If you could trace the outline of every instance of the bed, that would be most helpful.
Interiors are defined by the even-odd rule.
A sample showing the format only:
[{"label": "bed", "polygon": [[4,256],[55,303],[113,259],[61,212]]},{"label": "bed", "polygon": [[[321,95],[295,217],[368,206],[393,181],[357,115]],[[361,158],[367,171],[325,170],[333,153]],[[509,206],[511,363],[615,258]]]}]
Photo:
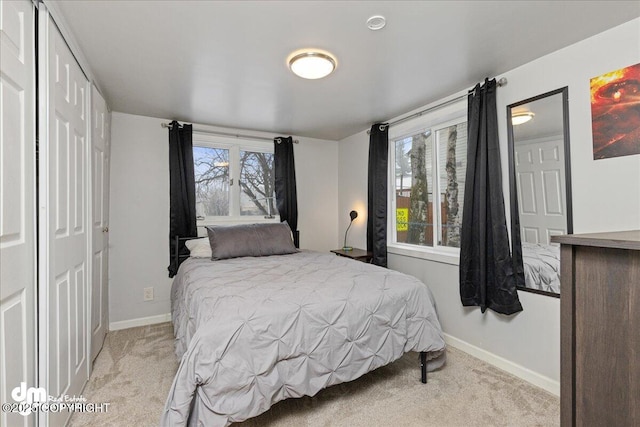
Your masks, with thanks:
[{"label": "bed", "polygon": [[523,263],[525,276],[525,285],[527,288],[560,294],[560,250],[558,245],[533,244],[533,243],[522,242]]},{"label": "bed", "polygon": [[314,395],[325,387],[353,380],[373,370],[396,360],[409,351],[420,352],[425,370],[436,369],[444,363],[445,346],[432,295],[427,287],[417,279],[401,273],[327,253],[296,250],[289,254],[229,258],[213,261],[207,258],[189,258],[181,265],[173,283],[171,292],[172,318],[176,340],[176,355],[181,361],[163,412],[161,425],[185,425],[224,426],[256,416],[266,411],[276,402],[289,398]]}]

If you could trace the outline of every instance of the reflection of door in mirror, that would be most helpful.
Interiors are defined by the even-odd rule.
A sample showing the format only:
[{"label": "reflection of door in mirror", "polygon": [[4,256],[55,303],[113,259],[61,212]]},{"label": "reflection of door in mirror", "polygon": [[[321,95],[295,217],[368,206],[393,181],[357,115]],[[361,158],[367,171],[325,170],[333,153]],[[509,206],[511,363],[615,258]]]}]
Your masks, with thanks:
[{"label": "reflection of door in mirror", "polygon": [[522,109],[535,114],[534,119],[513,127],[516,180],[516,187],[518,194],[521,234],[522,242],[549,244],[551,235],[559,235],[566,234],[566,224],[564,164],[564,143],[562,123],[562,104],[560,95],[555,95],[520,106],[515,111]]},{"label": "reflection of door in mirror", "polygon": [[559,296],[560,288],[559,248],[550,242],[551,236],[571,233],[569,186],[568,129],[566,125],[566,88],[545,94],[508,106],[509,128],[509,143],[512,209],[512,220],[520,232],[513,235],[514,255],[520,252],[515,250],[519,245],[522,253],[525,286],[519,289]]}]

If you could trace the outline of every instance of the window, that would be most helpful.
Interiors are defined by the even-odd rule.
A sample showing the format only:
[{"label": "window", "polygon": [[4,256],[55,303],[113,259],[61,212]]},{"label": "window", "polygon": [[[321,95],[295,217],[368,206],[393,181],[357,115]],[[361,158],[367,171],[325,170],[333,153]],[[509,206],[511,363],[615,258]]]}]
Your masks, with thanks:
[{"label": "window", "polygon": [[240,180],[239,182],[241,190],[240,215],[260,215],[272,217],[276,213],[274,204],[275,198],[274,157],[273,153],[256,152],[248,151],[240,151]]},{"label": "window", "polygon": [[207,223],[225,221],[255,220],[260,217],[269,220],[277,220],[278,213],[275,206],[275,187],[273,145],[249,141],[239,141],[232,139],[194,133],[193,140],[194,170],[196,189],[196,211],[199,223]]},{"label": "window", "polygon": [[390,165],[395,171],[390,186],[392,193],[391,201],[393,214],[389,240],[392,245],[408,248],[431,248],[444,252],[454,252],[460,245],[460,235],[466,168],[467,142],[467,125],[464,117],[456,120],[444,122],[396,137],[390,136]]},{"label": "window", "polygon": [[228,216],[230,211],[229,208],[230,178],[229,163],[229,149],[199,146],[193,146],[194,164],[194,169],[196,189],[196,210],[198,216]]}]

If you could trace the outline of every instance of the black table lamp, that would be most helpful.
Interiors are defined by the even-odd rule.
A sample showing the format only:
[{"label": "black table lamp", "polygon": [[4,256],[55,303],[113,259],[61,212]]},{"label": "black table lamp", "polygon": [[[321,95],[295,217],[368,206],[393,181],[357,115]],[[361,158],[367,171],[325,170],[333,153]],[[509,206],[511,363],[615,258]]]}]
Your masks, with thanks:
[{"label": "black table lamp", "polygon": [[356,217],[357,219],[358,213],[354,210],[352,210],[349,215],[350,215],[350,223],[345,232],[345,236],[344,243],[342,250],[345,251],[349,251],[353,250],[353,247],[347,246],[347,235],[352,223],[353,222]]}]

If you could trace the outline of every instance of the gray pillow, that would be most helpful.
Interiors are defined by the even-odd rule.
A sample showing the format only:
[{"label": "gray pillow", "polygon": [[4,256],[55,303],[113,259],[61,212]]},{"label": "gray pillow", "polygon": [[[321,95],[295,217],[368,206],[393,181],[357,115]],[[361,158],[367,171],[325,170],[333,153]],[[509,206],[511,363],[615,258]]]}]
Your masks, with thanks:
[{"label": "gray pillow", "polygon": [[212,260],[219,260],[231,258],[253,256],[251,257],[290,254],[298,251],[293,244],[291,230],[286,221],[281,223],[270,223],[229,226],[206,226],[212,253]]}]

